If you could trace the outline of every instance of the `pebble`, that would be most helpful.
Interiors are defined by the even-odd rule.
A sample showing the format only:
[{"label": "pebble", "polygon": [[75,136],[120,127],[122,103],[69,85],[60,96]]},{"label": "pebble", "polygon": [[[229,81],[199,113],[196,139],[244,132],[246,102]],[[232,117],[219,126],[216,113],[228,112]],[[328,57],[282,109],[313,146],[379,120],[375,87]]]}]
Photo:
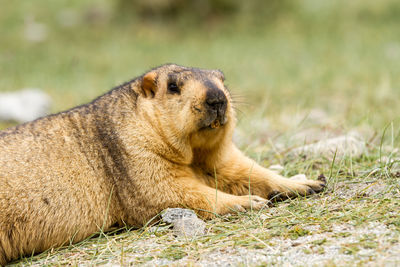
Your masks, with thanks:
[{"label": "pebble", "polygon": [[20,91],[3,93],[0,93],[0,121],[15,121],[21,123],[33,120],[48,114],[51,104],[51,98],[45,93],[39,89],[33,88],[27,88]]},{"label": "pebble", "polygon": [[285,168],[281,165],[279,164],[275,164],[268,167],[268,169],[269,169],[276,172],[277,173],[281,173],[284,169]]},{"label": "pebble", "polygon": [[164,211],[161,214],[162,219],[165,223],[169,223],[173,225],[173,232],[175,236],[182,237],[195,237],[204,235],[206,231],[206,226],[205,222],[200,219],[196,215],[193,210],[177,208],[169,208]]},{"label": "pebble", "polygon": [[202,236],[205,234],[206,230],[206,226],[205,222],[197,218],[184,218],[186,219],[181,219],[174,222],[173,229],[173,231],[176,236],[187,237],[191,238],[192,237]]},{"label": "pebble", "polygon": [[180,220],[187,218],[197,218],[197,216],[194,212],[194,211],[189,209],[173,208],[168,208],[161,213],[162,220],[167,223],[173,224],[175,221]]},{"label": "pebble", "polygon": [[358,135],[352,134],[347,134],[349,135],[344,135],[319,141],[314,143],[299,147],[293,150],[289,153],[290,155],[297,156],[301,155],[307,158],[322,156],[329,159],[333,159],[336,152],[336,158],[340,158],[344,156],[348,156],[357,157],[361,155],[366,152],[366,147],[365,142],[360,139]]}]

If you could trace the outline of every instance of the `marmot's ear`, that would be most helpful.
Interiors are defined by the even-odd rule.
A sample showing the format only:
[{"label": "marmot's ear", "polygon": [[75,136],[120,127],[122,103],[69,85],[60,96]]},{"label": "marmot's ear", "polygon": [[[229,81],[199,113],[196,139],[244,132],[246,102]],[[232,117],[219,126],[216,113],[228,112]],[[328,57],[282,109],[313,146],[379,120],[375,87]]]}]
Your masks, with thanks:
[{"label": "marmot's ear", "polygon": [[212,73],[219,78],[222,82],[225,81],[225,77],[223,72],[220,70],[212,70]]},{"label": "marmot's ear", "polygon": [[150,72],[146,74],[142,77],[141,87],[145,97],[154,97],[157,89],[156,79],[157,75],[155,72]]}]

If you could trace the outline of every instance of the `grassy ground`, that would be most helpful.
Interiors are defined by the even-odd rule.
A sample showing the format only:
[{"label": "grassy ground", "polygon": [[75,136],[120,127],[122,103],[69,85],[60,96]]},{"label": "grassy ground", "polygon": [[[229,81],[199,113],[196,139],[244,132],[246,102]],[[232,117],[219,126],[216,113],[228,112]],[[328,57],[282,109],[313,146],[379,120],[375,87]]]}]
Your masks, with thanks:
[{"label": "grassy ground", "polygon": [[[221,217],[207,223],[208,235],[195,240],[176,239],[169,231],[162,228],[155,233],[149,229],[131,230],[102,234],[64,249],[56,249],[15,263],[19,265],[114,264],[185,265],[235,263],[239,265],[270,265],[277,264],[296,265],[323,264],[330,266],[400,263],[399,173],[399,142],[400,86],[400,5],[395,1],[338,1],[329,4],[310,0],[301,2],[295,13],[286,14],[263,25],[253,26],[236,21],[208,25],[199,29],[174,28],[155,23],[129,23],[114,20],[111,1],[98,1],[97,6],[90,5],[88,1],[60,1],[40,0],[41,4],[26,1],[13,5],[3,4],[0,13],[2,36],[0,44],[0,92],[16,90],[26,87],[38,87],[49,93],[54,100],[53,111],[58,111],[86,102],[110,88],[134,77],[154,66],[168,62],[223,70],[227,78],[227,84],[237,96],[240,134],[236,141],[245,152],[265,165],[280,164],[284,166],[283,174],[289,176],[300,172],[314,178],[322,173],[329,177],[328,190],[320,196],[283,202],[270,209]],[[349,155],[332,160],[323,157],[289,158],[291,149],[324,136],[336,136],[352,130],[358,132],[367,145],[367,151],[357,158]],[[41,41],[28,41],[25,35],[33,21],[44,24],[46,35]],[[2,123],[0,129],[13,125]]]}]

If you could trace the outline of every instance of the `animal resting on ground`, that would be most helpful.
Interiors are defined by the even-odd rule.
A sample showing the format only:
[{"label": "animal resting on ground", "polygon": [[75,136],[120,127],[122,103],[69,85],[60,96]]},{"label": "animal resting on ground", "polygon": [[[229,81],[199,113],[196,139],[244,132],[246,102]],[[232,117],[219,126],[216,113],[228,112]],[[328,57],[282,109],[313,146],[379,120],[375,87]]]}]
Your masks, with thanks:
[{"label": "animal resting on ground", "polygon": [[230,94],[224,83],[224,76],[221,71],[185,67],[172,64],[167,64],[154,69],[114,89],[90,103],[5,130],[0,132],[0,265],[23,256],[82,240],[101,229],[105,231],[116,225],[141,226],[166,208],[181,207],[193,209],[203,218],[211,218],[216,214],[226,214],[234,210],[261,209],[272,196],[291,197],[322,191],[326,181],[312,180],[293,180],[285,178],[261,166],[243,154],[232,142],[232,136],[236,121]]}]

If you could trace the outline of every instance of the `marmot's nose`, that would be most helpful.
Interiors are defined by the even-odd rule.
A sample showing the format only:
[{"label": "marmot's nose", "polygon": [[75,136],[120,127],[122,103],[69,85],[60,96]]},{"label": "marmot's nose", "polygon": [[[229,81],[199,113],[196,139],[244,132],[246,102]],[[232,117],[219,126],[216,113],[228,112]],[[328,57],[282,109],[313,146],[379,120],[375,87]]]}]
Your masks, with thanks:
[{"label": "marmot's nose", "polygon": [[209,90],[207,93],[206,102],[209,108],[216,111],[224,112],[226,108],[227,100],[225,94],[220,90],[217,91],[213,90]]},{"label": "marmot's nose", "polygon": [[206,102],[210,107],[214,107],[216,108],[225,104],[226,102],[226,100],[222,98],[210,98],[206,100]]}]

